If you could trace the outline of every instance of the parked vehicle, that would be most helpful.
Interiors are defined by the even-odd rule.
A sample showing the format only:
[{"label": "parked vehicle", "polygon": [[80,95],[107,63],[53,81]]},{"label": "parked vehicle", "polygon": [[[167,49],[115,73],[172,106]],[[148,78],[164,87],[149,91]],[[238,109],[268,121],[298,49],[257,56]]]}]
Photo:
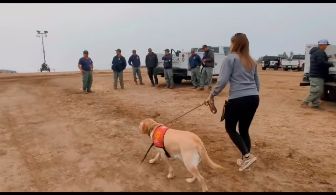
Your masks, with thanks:
[{"label": "parked vehicle", "polygon": [[49,66],[45,63],[44,63],[41,65],[40,72],[46,71],[50,72],[50,70]]},{"label": "parked vehicle", "polygon": [[280,68],[281,62],[281,58],[277,56],[265,56],[262,58],[261,67],[262,65],[262,70],[266,70],[268,68],[273,68],[274,70],[278,70],[279,66]]},{"label": "parked vehicle", "polygon": [[[182,52],[178,50],[171,49],[171,53],[173,57],[173,78],[175,83],[181,83],[183,79],[186,80],[191,80],[191,72],[188,68],[188,60],[191,55],[191,52]],[[229,53],[229,47],[220,46],[216,47],[213,47],[209,46],[209,50],[210,48],[214,53],[215,63],[213,71],[213,76],[218,76],[219,74],[220,68],[222,63],[224,59]],[[159,63],[157,68],[156,69],[156,74],[161,75],[161,77],[164,77],[163,64],[162,58],[164,55],[164,53],[157,53]],[[203,48],[192,48],[195,49],[197,54],[202,58],[204,53],[202,49]]]},{"label": "parked vehicle", "polygon": [[295,70],[302,71],[304,67],[305,63],[305,55],[294,55],[289,59],[282,59],[281,62],[281,68],[285,71],[291,70]]}]

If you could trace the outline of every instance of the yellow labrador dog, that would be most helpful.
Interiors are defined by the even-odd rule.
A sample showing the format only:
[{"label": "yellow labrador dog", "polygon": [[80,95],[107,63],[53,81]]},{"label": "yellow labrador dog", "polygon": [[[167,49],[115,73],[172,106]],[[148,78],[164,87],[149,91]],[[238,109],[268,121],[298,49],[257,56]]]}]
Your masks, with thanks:
[{"label": "yellow labrador dog", "polygon": [[[150,118],[148,118],[142,121],[141,120],[139,127],[140,133],[149,135],[155,146],[155,141],[161,137],[162,141],[163,148],[158,148],[159,152],[155,156],[154,158],[149,160],[149,163],[154,163],[161,157],[165,161],[168,166],[169,170],[167,177],[170,179],[174,177],[173,169],[169,162],[167,157],[165,151],[174,159],[180,159],[184,164],[187,169],[192,175],[192,177],[185,180],[189,183],[192,183],[197,179],[201,186],[203,191],[208,191],[207,186],[203,177],[200,173],[198,169],[198,165],[201,160],[204,160],[211,168],[216,169],[223,169],[223,167],[213,162],[208,155],[203,143],[199,137],[195,134],[191,132],[187,131],[183,131],[169,128],[157,122]],[[157,131],[162,131],[160,130],[161,127],[165,128],[162,134],[158,135]]]}]

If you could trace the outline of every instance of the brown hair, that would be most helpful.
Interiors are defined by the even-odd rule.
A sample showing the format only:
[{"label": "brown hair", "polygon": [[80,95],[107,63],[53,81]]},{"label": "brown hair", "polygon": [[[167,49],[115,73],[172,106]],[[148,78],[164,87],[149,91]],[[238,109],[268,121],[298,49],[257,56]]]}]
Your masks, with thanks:
[{"label": "brown hair", "polygon": [[230,52],[233,53],[237,53],[239,56],[241,61],[245,68],[246,69],[249,71],[251,71],[256,64],[256,63],[252,58],[250,55],[249,50],[249,42],[247,36],[243,33],[236,33],[231,39],[231,45]]}]

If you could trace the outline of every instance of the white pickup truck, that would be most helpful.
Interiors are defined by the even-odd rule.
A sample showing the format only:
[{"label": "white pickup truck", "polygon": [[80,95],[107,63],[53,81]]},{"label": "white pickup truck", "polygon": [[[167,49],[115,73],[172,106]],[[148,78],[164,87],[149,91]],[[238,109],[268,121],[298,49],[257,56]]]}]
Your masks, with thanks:
[{"label": "white pickup truck", "polygon": [[[191,52],[182,52],[178,50],[171,49],[171,53],[173,57],[173,75],[174,83],[178,84],[182,82],[183,78],[185,80],[190,80],[191,78],[191,72],[188,68],[188,60],[191,54]],[[219,75],[220,68],[224,59],[229,53],[229,47],[225,46],[219,46],[213,47],[209,46],[209,47],[212,51],[213,49],[215,62],[214,64],[213,75],[214,77]],[[162,58],[164,55],[164,53],[157,53],[158,59],[158,66],[155,71],[155,74],[160,75],[164,77],[163,65],[163,61]],[[203,57],[203,53],[202,48],[192,48],[195,49],[197,54],[202,58]]]},{"label": "white pickup truck", "polygon": [[281,67],[284,71],[288,71],[289,69],[294,70],[302,71],[304,69],[305,61],[305,55],[293,55],[292,58],[288,59],[282,59],[281,62]]}]

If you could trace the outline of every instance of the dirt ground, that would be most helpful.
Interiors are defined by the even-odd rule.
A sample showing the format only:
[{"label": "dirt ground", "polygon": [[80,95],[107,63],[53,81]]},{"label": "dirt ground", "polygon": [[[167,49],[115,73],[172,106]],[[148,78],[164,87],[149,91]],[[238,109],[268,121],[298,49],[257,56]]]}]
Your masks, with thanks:
[{"label": "dirt ground", "polygon": [[[147,135],[139,135],[138,126],[141,120],[159,113],[158,122],[164,123],[185,112],[202,102],[208,95],[209,91],[195,91],[189,82],[185,82],[173,90],[164,88],[164,79],[159,76],[160,88],[151,88],[146,71],[142,70],[145,86],[134,85],[131,72],[125,72],[125,90],[113,90],[111,72],[94,72],[93,94],[81,94],[81,75],[77,73],[0,74],[0,191],[202,191],[197,181],[191,184],[185,182],[185,177],[191,177],[181,162],[177,160],[172,161],[175,172],[175,178],[171,180],[167,179],[167,168],[163,162],[152,165],[147,162],[154,154],[154,149],[150,152],[144,164],[138,165],[151,142]],[[259,158],[249,171],[239,172],[235,160],[241,156],[226,133],[223,123],[219,122],[221,113],[212,114],[207,107],[202,107],[177,121],[171,127],[196,133],[204,142],[210,157],[225,168],[220,174],[201,163],[200,172],[205,178],[210,191],[336,191],[336,162],[335,158],[336,144],[336,103],[322,102],[323,111],[300,107],[301,102],[307,95],[309,87],[299,87],[303,72],[259,71],[261,79],[261,87],[260,104],[250,130],[253,153]],[[224,92],[214,100],[220,111],[228,93],[227,87]]]}]

